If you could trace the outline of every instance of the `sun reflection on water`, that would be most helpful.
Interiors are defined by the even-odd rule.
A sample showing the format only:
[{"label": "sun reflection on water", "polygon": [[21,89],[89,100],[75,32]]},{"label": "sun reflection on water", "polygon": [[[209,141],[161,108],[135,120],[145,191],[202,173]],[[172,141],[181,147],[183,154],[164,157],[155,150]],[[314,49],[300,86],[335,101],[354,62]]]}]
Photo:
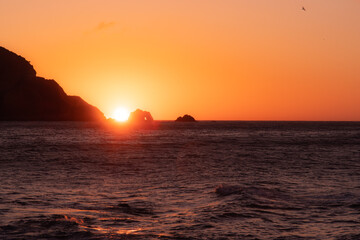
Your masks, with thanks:
[{"label": "sun reflection on water", "polygon": [[94,227],[87,227],[85,228],[95,230],[101,233],[114,233],[123,235],[132,234],[133,234],[142,230],[143,230],[142,228],[130,229],[123,229],[109,228],[105,228],[98,226]]},{"label": "sun reflection on water", "polygon": [[84,221],[82,219],[78,219],[74,217],[70,217],[66,215],[64,215],[64,219],[67,221],[74,222],[80,225],[84,224]]}]

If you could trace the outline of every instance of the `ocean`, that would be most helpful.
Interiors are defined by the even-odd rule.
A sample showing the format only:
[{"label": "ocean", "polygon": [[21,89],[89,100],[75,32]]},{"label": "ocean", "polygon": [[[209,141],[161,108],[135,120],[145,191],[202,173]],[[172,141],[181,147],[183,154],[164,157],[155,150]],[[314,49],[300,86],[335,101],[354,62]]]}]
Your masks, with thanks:
[{"label": "ocean", "polygon": [[0,122],[0,239],[284,239],[360,239],[360,122],[221,122],[202,121],[195,123],[181,123],[158,121],[153,127],[135,128],[108,126],[83,122]]}]

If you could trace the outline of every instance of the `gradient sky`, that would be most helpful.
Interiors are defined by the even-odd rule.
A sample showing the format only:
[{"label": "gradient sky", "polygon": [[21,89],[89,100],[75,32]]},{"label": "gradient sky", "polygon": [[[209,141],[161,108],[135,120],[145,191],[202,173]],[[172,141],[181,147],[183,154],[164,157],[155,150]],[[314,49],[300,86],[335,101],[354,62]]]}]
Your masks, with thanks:
[{"label": "gradient sky", "polygon": [[188,113],[201,120],[360,120],[360,0],[217,0],[145,1],[93,0],[74,1],[60,0],[0,0],[0,45],[23,56],[33,64],[39,76],[56,80],[68,94],[80,96],[110,116],[117,107],[125,107],[132,111],[138,108],[150,111],[155,119],[172,120],[181,115]]}]

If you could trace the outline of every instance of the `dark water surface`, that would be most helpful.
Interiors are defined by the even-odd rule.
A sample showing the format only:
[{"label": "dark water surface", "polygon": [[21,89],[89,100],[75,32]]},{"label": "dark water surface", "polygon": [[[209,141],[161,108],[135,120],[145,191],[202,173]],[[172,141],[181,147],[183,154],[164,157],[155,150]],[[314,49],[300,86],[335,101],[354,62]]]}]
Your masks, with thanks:
[{"label": "dark water surface", "polygon": [[193,124],[166,122],[159,122],[157,128],[124,130],[98,126],[88,123],[60,122],[1,122],[0,130],[0,239],[360,239],[360,122],[201,122]]}]

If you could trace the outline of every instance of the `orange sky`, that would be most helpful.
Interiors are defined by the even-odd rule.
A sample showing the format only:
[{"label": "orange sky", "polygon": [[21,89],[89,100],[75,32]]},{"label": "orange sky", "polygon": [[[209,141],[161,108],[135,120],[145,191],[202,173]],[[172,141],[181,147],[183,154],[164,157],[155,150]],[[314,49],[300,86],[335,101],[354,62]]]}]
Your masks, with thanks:
[{"label": "orange sky", "polygon": [[[172,120],[181,115],[188,113],[200,120],[360,120],[360,0],[232,0],[150,1],[86,0],[82,1],[48,0],[0,0],[0,45],[25,57],[33,64],[39,76],[55,79],[69,95],[78,95],[99,108],[109,117],[117,107],[125,107],[132,111],[138,108],[150,111],[156,120]],[[307,11],[301,10],[303,5]]]}]

